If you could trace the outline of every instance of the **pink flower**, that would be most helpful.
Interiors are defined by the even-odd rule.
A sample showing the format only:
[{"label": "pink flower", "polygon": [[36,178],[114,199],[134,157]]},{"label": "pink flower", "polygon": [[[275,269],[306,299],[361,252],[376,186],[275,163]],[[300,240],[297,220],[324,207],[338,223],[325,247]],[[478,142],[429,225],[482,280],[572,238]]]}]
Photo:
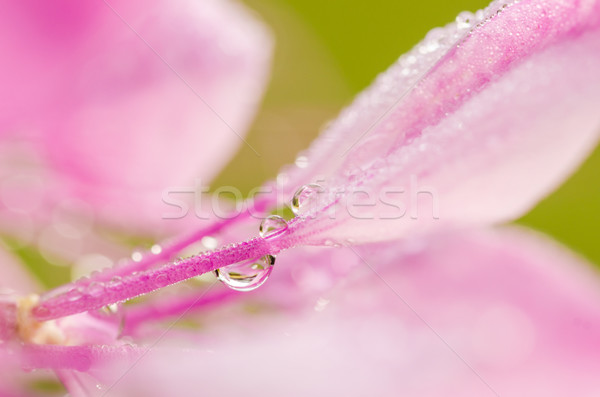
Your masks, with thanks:
[{"label": "pink flower", "polygon": [[[291,199],[296,216],[288,222],[273,216],[266,218],[256,238],[254,212],[264,215],[281,205],[275,193],[263,195],[235,218],[210,220],[192,234],[163,244],[144,256],[38,296],[24,295],[34,287],[8,258],[5,285],[19,291],[0,300],[2,394],[25,394],[19,385],[30,384],[47,373],[24,374],[20,369],[52,370],[72,395],[238,395],[242,393],[282,395],[333,394],[364,395],[598,395],[600,297],[598,277],[587,264],[543,237],[526,230],[497,225],[522,215],[570,174],[594,146],[600,125],[600,2],[594,0],[568,3],[556,0],[494,2],[482,12],[460,14],[455,23],[433,31],[356,99],[309,149],[271,183]],[[100,86],[71,88],[91,100],[53,104],[48,99],[57,87],[70,86],[61,69],[78,76],[81,63],[64,61],[53,80],[40,79],[38,103],[25,91],[23,99],[2,104],[12,110],[2,125],[20,129],[24,120],[38,130],[26,143],[46,154],[34,171],[54,174],[52,183],[42,185],[49,197],[36,219],[64,196],[86,200],[102,222],[113,223],[112,213],[137,225],[153,224],[152,212],[131,215],[131,202],[193,175],[185,153],[200,155],[206,136],[185,135],[182,140],[166,139],[156,120],[176,130],[177,116],[161,107],[166,92],[174,105],[183,102],[178,67],[185,72],[187,61],[155,75],[149,65],[150,92],[141,92],[130,75],[117,73]],[[248,84],[236,98],[247,103],[260,89],[250,82],[263,78],[264,54],[254,64],[248,48],[263,45],[264,32],[232,9],[253,34],[240,35],[249,42],[232,52],[255,67],[247,68],[216,51],[190,86],[201,85],[213,71],[217,77],[214,103],[220,103],[232,77]],[[169,146],[174,168],[156,167],[157,178],[143,178],[144,170],[155,166],[146,149],[132,157],[144,142]],[[214,235],[231,245],[166,264],[183,248]],[[88,124],[105,131],[107,119],[125,120],[105,148],[81,133]],[[158,4],[154,14],[184,27],[202,16]],[[209,281],[190,280],[215,269],[229,286],[248,290],[269,279],[254,293],[244,294]],[[182,129],[205,126],[211,113],[197,119],[190,107],[184,105]],[[164,37],[154,24],[138,34],[147,38],[154,59],[170,49],[151,46],[150,37]],[[213,175],[224,158],[206,147],[206,179]],[[231,5],[211,2],[204,20],[214,22]],[[245,126],[252,109],[236,103],[230,117]],[[108,97],[117,81],[132,85],[98,108],[97,100]],[[108,211],[103,204],[120,191],[130,200]],[[62,40],[66,54],[89,59],[76,43]],[[46,44],[36,42],[27,56],[53,64],[44,58]],[[78,5],[71,8],[93,19],[107,11]],[[200,62],[186,45],[173,51],[187,59]],[[130,125],[134,120],[146,123],[151,135],[130,136],[144,130]],[[140,13],[122,4],[125,22]],[[121,161],[99,170],[108,153]],[[206,28],[229,37],[222,23]],[[115,148],[126,133],[131,142]],[[118,303],[143,295],[129,306]]]}]

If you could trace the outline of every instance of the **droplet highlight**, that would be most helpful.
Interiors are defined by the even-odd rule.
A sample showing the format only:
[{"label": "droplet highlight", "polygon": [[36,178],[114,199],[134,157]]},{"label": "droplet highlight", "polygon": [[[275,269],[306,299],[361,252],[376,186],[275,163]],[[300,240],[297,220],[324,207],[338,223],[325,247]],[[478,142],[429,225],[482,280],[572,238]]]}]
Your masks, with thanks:
[{"label": "droplet highlight", "polygon": [[121,286],[122,282],[122,278],[119,276],[113,276],[109,283],[109,287],[114,288]]},{"label": "droplet highlight", "polygon": [[456,25],[458,29],[466,29],[470,28],[473,24],[475,20],[475,15],[470,12],[466,11],[464,11],[459,14],[456,18]]},{"label": "droplet highlight", "polygon": [[150,248],[151,253],[157,255],[161,253],[162,251],[162,247],[158,244],[154,244],[153,246],[152,244],[151,250]]},{"label": "droplet highlight", "polygon": [[118,337],[120,337],[124,329],[125,325],[125,316],[122,304],[118,303],[113,303],[100,308],[96,313],[92,312],[90,313],[95,317],[111,324],[117,327],[118,331]]},{"label": "droplet highlight", "polygon": [[139,251],[134,251],[131,255],[131,259],[135,262],[140,262],[143,258],[143,254]]},{"label": "droplet highlight", "polygon": [[295,165],[300,168],[305,168],[308,166],[309,162],[307,157],[300,155],[302,156],[298,156],[295,161]]},{"label": "droplet highlight", "polygon": [[291,209],[295,215],[302,215],[310,212],[315,209],[320,200],[320,197],[324,191],[321,185],[315,184],[308,184],[300,187],[295,193],[292,199],[291,204]]},{"label": "droplet highlight", "polygon": [[285,233],[288,229],[288,225],[286,221],[281,216],[275,215],[271,215],[264,219],[261,223],[259,227],[259,234],[262,238],[267,239],[271,239],[280,236]]},{"label": "droplet highlight", "polygon": [[77,300],[82,297],[82,293],[80,289],[78,288],[73,288],[66,293],[65,296],[67,300],[72,302]]},{"label": "droplet highlight", "polygon": [[114,315],[119,313],[120,309],[120,308],[119,304],[115,303],[114,304],[110,304],[105,306],[100,309],[99,309],[102,314],[107,315]]},{"label": "droplet highlight", "polygon": [[201,239],[201,243],[206,249],[211,250],[216,249],[218,245],[218,241],[215,237],[209,236],[205,236]]},{"label": "droplet highlight", "polygon": [[215,270],[215,274],[219,280],[233,290],[242,291],[251,291],[263,285],[270,275],[272,271],[275,261],[275,257],[271,255],[266,255],[256,260],[245,261]]}]

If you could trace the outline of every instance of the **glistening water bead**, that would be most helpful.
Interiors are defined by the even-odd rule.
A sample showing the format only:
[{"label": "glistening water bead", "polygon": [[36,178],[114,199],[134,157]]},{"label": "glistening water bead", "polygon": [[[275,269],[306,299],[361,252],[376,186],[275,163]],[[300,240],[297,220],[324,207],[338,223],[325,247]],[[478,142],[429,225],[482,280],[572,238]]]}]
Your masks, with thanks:
[{"label": "glistening water bead", "polygon": [[239,291],[251,291],[261,286],[268,278],[272,271],[275,261],[275,257],[271,255],[267,255],[255,260],[244,261],[215,270],[215,274],[217,278],[230,288]]},{"label": "glistening water bead", "polygon": [[302,215],[307,213],[315,209],[319,201],[319,196],[323,193],[323,189],[320,185],[316,184],[308,184],[300,187],[295,193],[292,199],[291,204],[291,209],[295,215]]},{"label": "glistening water bead", "polygon": [[270,239],[278,237],[285,233],[288,229],[287,222],[280,216],[275,215],[271,215],[264,219],[261,223],[259,229],[259,234],[262,238],[266,239]]}]

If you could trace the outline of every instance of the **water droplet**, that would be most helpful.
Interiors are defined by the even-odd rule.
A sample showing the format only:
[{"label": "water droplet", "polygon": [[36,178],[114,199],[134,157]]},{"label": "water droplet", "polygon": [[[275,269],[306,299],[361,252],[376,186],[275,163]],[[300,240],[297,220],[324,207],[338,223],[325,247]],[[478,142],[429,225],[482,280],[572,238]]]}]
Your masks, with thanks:
[{"label": "water droplet", "polygon": [[275,215],[271,215],[264,219],[261,223],[259,227],[259,235],[266,239],[274,238],[281,235],[287,231],[288,227],[287,223],[281,216]]},{"label": "water droplet", "polygon": [[161,253],[162,251],[162,247],[158,244],[154,244],[153,246],[152,244],[151,250],[150,248],[151,253],[157,255]]},{"label": "water droplet", "polygon": [[329,239],[328,239],[324,241],[324,245],[326,246],[338,248],[342,246],[339,242]]},{"label": "water droplet", "polygon": [[287,173],[281,172],[283,173],[278,174],[276,178],[276,184],[279,186],[285,185],[289,180],[289,177]]},{"label": "water droplet", "polygon": [[308,159],[306,156],[298,156],[295,161],[295,165],[300,168],[306,168],[308,165],[309,164]]},{"label": "water droplet", "polygon": [[459,29],[465,29],[470,28],[473,23],[475,19],[475,15],[470,12],[466,11],[464,11],[459,14],[456,18],[456,22],[458,30]]},{"label": "water droplet", "polygon": [[196,274],[196,270],[195,266],[191,265],[190,265],[185,268],[185,272],[188,277],[194,277]]},{"label": "water droplet", "polygon": [[115,303],[104,306],[97,311],[97,314],[90,312],[94,316],[117,327],[118,331],[118,337],[120,337],[125,326],[125,317],[122,303]]},{"label": "water droplet", "polygon": [[143,259],[143,255],[142,253],[138,251],[134,251],[131,255],[131,259],[135,262],[139,262]]},{"label": "water droplet", "polygon": [[420,51],[422,51],[424,53],[430,53],[436,51],[439,47],[439,42],[436,40],[429,40],[431,41],[427,41],[421,48]]},{"label": "water droplet", "polygon": [[131,352],[135,350],[135,347],[133,343],[128,342],[121,345],[122,349],[126,351]]},{"label": "water droplet", "polygon": [[295,193],[292,199],[291,204],[291,209],[295,215],[299,215],[307,213],[315,209],[319,201],[319,195],[323,193],[324,189],[320,185],[316,184],[308,184],[300,187]]},{"label": "water droplet", "polygon": [[75,283],[82,284],[88,283],[87,282],[91,279],[87,276],[83,276],[78,278],[75,280]]},{"label": "water droplet", "polygon": [[50,311],[49,310],[46,306],[41,305],[39,306],[38,306],[33,309],[33,313],[38,316],[44,317],[48,315]]},{"label": "water droplet", "polygon": [[163,273],[160,273],[154,277],[154,283],[159,287],[163,287],[169,284],[169,282],[167,274]]},{"label": "water droplet", "polygon": [[262,285],[268,278],[272,271],[275,261],[275,257],[271,255],[266,255],[256,260],[245,261],[215,270],[215,274],[219,280],[232,289],[239,291],[251,291]]},{"label": "water droplet", "polygon": [[114,315],[119,313],[120,309],[120,308],[119,304],[115,303],[104,306],[100,310],[101,312],[106,315]]},{"label": "water droplet", "polygon": [[330,302],[328,299],[323,298],[319,297],[317,301],[314,308],[315,311],[320,312],[324,311],[327,306]]},{"label": "water droplet", "polygon": [[121,285],[122,283],[122,278],[119,276],[114,276],[111,280],[109,284],[110,287],[117,287]]},{"label": "water droplet", "polygon": [[65,293],[65,296],[68,301],[75,301],[81,298],[82,294],[81,290],[78,288],[74,288]]},{"label": "water droplet", "polygon": [[97,282],[93,282],[87,287],[86,291],[90,296],[95,297],[101,296],[104,292],[105,290],[105,286],[101,283]]}]

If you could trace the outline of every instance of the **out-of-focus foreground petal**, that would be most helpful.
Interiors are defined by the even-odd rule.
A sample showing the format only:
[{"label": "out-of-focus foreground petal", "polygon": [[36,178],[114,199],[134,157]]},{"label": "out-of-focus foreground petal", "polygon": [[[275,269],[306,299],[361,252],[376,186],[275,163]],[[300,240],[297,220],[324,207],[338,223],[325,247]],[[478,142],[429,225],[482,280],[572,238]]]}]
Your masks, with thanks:
[{"label": "out-of-focus foreground petal", "polygon": [[[240,310],[226,309],[223,325],[203,313],[202,329],[189,333],[196,346],[184,353],[171,351],[170,345],[181,343],[185,330],[175,327],[121,378],[123,368],[105,379],[112,395],[195,395],[199,392],[229,396],[252,392],[264,395],[411,395],[428,396],[451,395],[473,396],[500,395],[596,395],[600,390],[597,374],[600,368],[596,353],[600,347],[600,301],[599,278],[586,263],[544,239],[519,230],[508,229],[490,232],[443,233],[426,239],[337,250],[347,259],[349,252],[360,265],[330,292],[315,296],[304,309],[287,312],[249,310],[241,303]],[[296,254],[295,266],[322,259],[318,256]]]},{"label": "out-of-focus foreground petal", "polygon": [[[308,222],[311,243],[317,244],[330,240],[362,242],[393,238],[444,223],[465,224],[486,224],[513,219],[527,211],[542,197],[564,180],[595,146],[600,126],[600,4],[597,0],[570,2],[554,0],[525,0],[516,2],[494,2],[483,12],[459,16],[456,23],[433,31],[411,52],[404,56],[355,101],[282,179],[290,189],[323,178],[330,195],[324,202],[339,202],[319,218],[333,217],[336,221]],[[317,231],[335,228],[322,233]]]},{"label": "out-of-focus foreground petal", "polygon": [[8,293],[9,291],[21,293],[30,293],[39,292],[40,287],[37,281],[35,281],[33,277],[21,264],[16,261],[18,260],[7,252],[0,246],[0,293]]},{"label": "out-of-focus foreground petal", "polygon": [[17,262],[16,258],[13,257],[0,246],[0,343],[4,340],[11,338],[15,333],[16,315],[16,293],[23,294],[39,291],[40,287],[30,274]]},{"label": "out-of-focus foreground petal", "polygon": [[[41,4],[35,1],[4,2],[0,23],[0,52],[3,56],[0,78],[3,88],[0,98],[0,137],[3,142],[29,154],[15,159],[9,172],[14,180],[35,180],[34,189],[39,201],[62,202],[71,197],[78,198],[93,206],[103,222],[128,227],[157,223],[171,208],[162,201],[162,193],[169,188],[178,188],[189,199],[196,179],[206,186],[241,144],[267,80],[272,40],[265,28],[240,5],[232,1],[183,1],[176,4],[162,0],[126,2],[122,1],[92,2],[58,0]],[[5,194],[11,197],[32,194],[31,184],[7,184],[16,190]]]}]

